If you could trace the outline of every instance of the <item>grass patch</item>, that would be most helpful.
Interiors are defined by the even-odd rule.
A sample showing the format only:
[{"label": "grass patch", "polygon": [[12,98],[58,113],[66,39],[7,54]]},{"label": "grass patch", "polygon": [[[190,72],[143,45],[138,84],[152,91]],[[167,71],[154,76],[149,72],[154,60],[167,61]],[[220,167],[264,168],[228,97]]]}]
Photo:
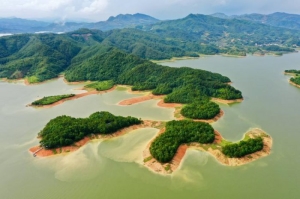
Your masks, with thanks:
[{"label": "grass patch", "polygon": [[171,167],[170,164],[167,164],[166,167],[163,168],[167,171],[170,171]]},{"label": "grass patch", "polygon": [[128,88],[123,86],[117,86],[116,90],[119,91],[124,91],[128,90]]},{"label": "grass patch", "polygon": [[36,83],[40,82],[38,78],[39,77],[33,76],[29,76],[31,77],[27,77],[28,82],[31,83]]},{"label": "grass patch", "polygon": [[222,139],[221,143],[219,145],[223,147],[224,146],[229,145],[227,144],[232,144],[232,142]]},{"label": "grass patch", "polygon": [[154,158],[151,156],[148,157],[143,160],[144,163],[149,161]]},{"label": "grass patch", "polygon": [[94,89],[98,91],[102,91],[111,89],[114,85],[114,81],[112,80],[107,80],[109,81],[94,82],[90,84],[84,86],[84,88],[90,89]]}]

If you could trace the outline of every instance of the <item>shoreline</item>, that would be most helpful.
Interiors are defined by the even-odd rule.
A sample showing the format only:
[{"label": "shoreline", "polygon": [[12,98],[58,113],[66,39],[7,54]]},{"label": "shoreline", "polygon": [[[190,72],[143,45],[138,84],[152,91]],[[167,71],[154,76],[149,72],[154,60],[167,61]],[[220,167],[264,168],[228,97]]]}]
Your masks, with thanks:
[{"label": "shoreline", "polygon": [[256,128],[250,130],[244,134],[243,141],[247,135],[251,138],[260,136],[263,138],[264,146],[262,150],[245,156],[240,158],[230,158],[225,156],[221,151],[221,144],[223,140],[225,141],[219,132],[215,130],[215,141],[211,144],[204,144],[194,143],[182,144],[178,149],[175,155],[172,160],[168,163],[161,163],[159,162],[151,156],[150,149],[151,144],[155,138],[165,131],[160,132],[154,139],[150,141],[146,148],[143,152],[144,163],[142,164],[150,170],[154,172],[162,175],[166,175],[171,174],[175,171],[180,167],[185,154],[188,149],[193,149],[207,152],[217,160],[221,164],[225,166],[239,166],[247,164],[263,157],[268,156],[271,152],[273,141],[271,137],[260,129]]},{"label": "shoreline", "polygon": [[[158,107],[165,108],[175,108],[174,113],[174,117],[178,120],[189,119],[191,118],[187,118],[183,116],[180,112],[182,108],[185,105],[178,103],[165,103],[163,100],[163,99],[165,95],[156,96],[150,93],[150,94],[138,97],[131,98],[123,100],[119,102],[118,101],[118,105],[122,105],[123,106],[128,105],[132,105],[146,101],[154,99],[160,99],[158,103],[156,104]],[[214,118],[210,119],[191,119],[192,120],[198,122],[202,122],[211,123],[215,122],[221,118],[224,114],[224,112],[225,111],[221,110],[220,111]]]},{"label": "shoreline", "polygon": [[298,88],[300,88],[300,85],[297,84],[289,80],[289,83],[294,86]]},{"label": "shoreline", "polygon": [[121,136],[134,130],[136,130],[142,128],[159,128],[160,125],[162,125],[162,122],[158,121],[147,120],[143,120],[143,123],[138,125],[134,125],[119,130],[114,133],[105,135],[93,135],[84,137],[83,139],[77,142],[70,146],[66,146],[53,149],[41,149],[41,146],[35,146],[30,148],[29,151],[32,155],[36,155],[36,157],[47,157],[57,155],[65,155],[78,150],[80,148],[92,141],[110,139],[112,138]]},{"label": "shoreline", "polygon": [[212,100],[211,101],[224,104],[226,104],[239,103],[243,102],[244,99],[243,98],[239,99],[230,100],[226,100],[218,98],[212,98]]}]

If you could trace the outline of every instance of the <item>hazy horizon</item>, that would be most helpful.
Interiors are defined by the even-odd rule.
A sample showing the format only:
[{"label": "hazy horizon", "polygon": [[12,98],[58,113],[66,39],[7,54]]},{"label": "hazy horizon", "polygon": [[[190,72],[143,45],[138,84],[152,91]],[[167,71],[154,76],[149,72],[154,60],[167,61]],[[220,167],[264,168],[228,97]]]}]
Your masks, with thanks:
[{"label": "hazy horizon", "polygon": [[0,10],[0,18],[10,18],[14,17],[18,18],[39,20],[46,21],[84,21],[88,22],[105,21],[111,16],[115,16],[119,14],[131,14],[140,13],[148,15],[161,20],[181,18],[186,16],[191,13],[198,14],[206,14],[223,13],[227,15],[235,15],[256,13],[265,14],[270,14],[276,12],[283,12],[293,14],[300,14],[300,4],[296,4],[291,0],[287,0],[283,2],[278,0],[265,0],[261,1],[255,0],[246,0],[242,2],[237,0],[172,0],[159,1],[157,0],[151,1],[139,0],[129,0],[125,3],[115,0],[86,0],[82,1],[78,0],[21,0],[3,0]]}]

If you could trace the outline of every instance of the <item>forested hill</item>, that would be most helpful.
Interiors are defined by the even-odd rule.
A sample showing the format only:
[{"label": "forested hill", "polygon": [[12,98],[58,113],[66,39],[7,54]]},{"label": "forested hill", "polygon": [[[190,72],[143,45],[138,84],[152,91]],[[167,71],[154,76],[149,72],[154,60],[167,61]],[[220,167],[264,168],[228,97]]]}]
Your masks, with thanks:
[{"label": "forested hill", "polygon": [[165,38],[175,38],[185,43],[193,42],[199,44],[191,47],[189,50],[194,51],[203,51],[203,48],[208,47],[210,48],[211,53],[226,52],[236,50],[242,52],[252,52],[264,50],[264,46],[275,45],[283,45],[290,46],[295,45],[299,46],[300,42],[299,38],[300,32],[296,30],[285,29],[257,23],[248,20],[232,19],[227,19],[219,18],[207,15],[195,14],[191,14],[184,18],[176,20],[162,21],[148,27],[145,30]]},{"label": "forested hill", "polygon": [[277,27],[281,27],[285,28],[294,29],[300,30],[300,15],[296,14],[292,14],[280,12],[274,12],[276,13],[268,14],[260,14],[256,13],[250,14],[238,15],[228,16],[222,13],[216,13],[210,16],[220,17],[219,18],[231,19],[235,18],[238,19],[254,21],[255,22],[269,25]]},{"label": "forested hill", "polygon": [[230,79],[221,75],[201,70],[197,70],[185,67],[181,68],[172,68],[158,65],[152,62],[145,60],[104,43],[108,33],[104,33],[100,31],[79,30],[75,32],[59,35],[51,34],[29,35],[19,35],[0,38],[0,77],[5,77],[13,79],[27,77],[30,83],[39,82],[56,77],[61,73],[65,73],[65,78],[70,81],[93,80],[101,81],[104,80],[112,80],[118,84],[124,84],[133,85],[135,90],[153,90],[153,94],[170,94],[169,102],[178,102],[187,103],[205,96],[226,99],[234,99],[242,97],[241,92],[226,84]]},{"label": "forested hill", "polygon": [[[67,28],[63,31],[69,31],[83,27],[96,30],[90,31],[84,28],[67,35],[73,40],[77,33],[81,35],[85,32],[93,37],[98,42],[115,47],[143,58],[150,59],[167,59],[176,56],[198,56],[198,54],[215,54],[222,53],[232,55],[244,56],[248,53],[256,53],[262,55],[269,52],[279,54],[295,51],[295,47],[300,46],[300,31],[276,27],[247,20],[231,18],[222,18],[198,14],[191,14],[184,18],[175,20],[159,21],[149,16],[141,14],[133,15],[119,15],[115,17],[110,17],[107,21],[90,24],[84,23],[80,23],[52,24],[51,31],[62,31],[59,27]],[[105,32],[95,29],[110,30]]]}]

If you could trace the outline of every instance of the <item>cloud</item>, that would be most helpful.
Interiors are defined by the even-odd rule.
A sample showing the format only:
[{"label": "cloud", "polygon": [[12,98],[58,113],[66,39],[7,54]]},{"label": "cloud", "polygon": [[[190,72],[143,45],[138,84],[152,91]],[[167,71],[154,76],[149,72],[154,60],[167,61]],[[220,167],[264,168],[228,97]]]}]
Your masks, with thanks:
[{"label": "cloud", "polygon": [[93,18],[107,7],[108,3],[108,0],[21,0],[4,0],[0,9],[0,16],[5,17],[9,16],[13,16],[25,18]]},{"label": "cloud", "polygon": [[211,14],[217,12],[222,12],[226,14],[262,13],[266,14],[268,13],[277,12],[300,13],[300,4],[295,4],[293,0],[285,0],[284,4],[281,0],[198,0],[128,0],[124,1],[116,0],[1,0],[0,17],[5,17],[14,16],[24,18],[52,18],[60,19],[64,18],[68,20],[77,19],[89,19],[95,21],[105,20],[110,16],[114,16],[118,14],[135,13],[143,13],[148,14],[160,19],[171,19],[183,17],[191,13]]}]

